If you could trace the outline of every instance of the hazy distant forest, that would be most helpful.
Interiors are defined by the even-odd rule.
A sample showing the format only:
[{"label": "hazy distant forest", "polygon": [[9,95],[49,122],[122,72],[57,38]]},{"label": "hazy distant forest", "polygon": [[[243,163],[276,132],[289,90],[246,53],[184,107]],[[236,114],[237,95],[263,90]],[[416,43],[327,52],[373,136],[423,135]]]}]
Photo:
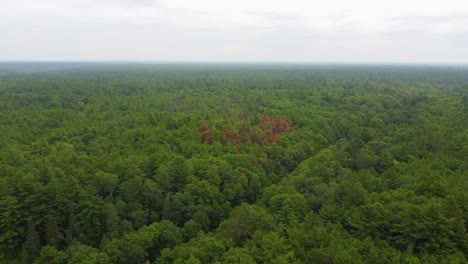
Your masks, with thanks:
[{"label": "hazy distant forest", "polygon": [[0,263],[86,263],[90,264],[123,263],[285,263],[353,264],[358,263],[468,263],[468,67],[445,66],[303,65],[135,65],[99,64],[95,65],[1,64],[0,69]]}]

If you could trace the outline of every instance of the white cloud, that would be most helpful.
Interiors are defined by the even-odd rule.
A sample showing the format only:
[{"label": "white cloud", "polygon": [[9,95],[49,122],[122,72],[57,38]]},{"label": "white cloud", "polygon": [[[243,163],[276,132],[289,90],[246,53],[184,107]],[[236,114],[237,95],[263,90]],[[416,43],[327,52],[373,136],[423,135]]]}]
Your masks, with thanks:
[{"label": "white cloud", "polygon": [[0,43],[0,60],[33,59],[152,60],[216,60],[317,61],[441,61],[468,62],[468,3],[464,0],[412,0],[374,1],[364,0],[342,1],[335,0],[319,1],[293,0],[286,1],[268,0],[238,0],[234,1],[208,0],[20,0],[14,1],[0,0],[0,33],[3,37]]}]

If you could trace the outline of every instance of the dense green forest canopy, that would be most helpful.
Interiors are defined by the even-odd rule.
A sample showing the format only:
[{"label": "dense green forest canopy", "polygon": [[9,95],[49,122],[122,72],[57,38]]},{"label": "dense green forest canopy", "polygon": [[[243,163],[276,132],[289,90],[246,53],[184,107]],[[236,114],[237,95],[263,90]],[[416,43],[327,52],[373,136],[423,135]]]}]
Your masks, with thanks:
[{"label": "dense green forest canopy", "polygon": [[202,64],[24,64],[0,64],[0,263],[347,263],[465,263],[468,252],[468,129],[468,67],[388,65]]}]

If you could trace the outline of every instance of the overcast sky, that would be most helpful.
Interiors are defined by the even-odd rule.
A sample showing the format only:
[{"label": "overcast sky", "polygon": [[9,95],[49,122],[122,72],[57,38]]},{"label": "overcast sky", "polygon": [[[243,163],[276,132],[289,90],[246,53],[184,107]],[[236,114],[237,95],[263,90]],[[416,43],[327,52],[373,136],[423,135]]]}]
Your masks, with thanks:
[{"label": "overcast sky", "polygon": [[180,61],[249,61],[272,62],[361,62],[468,63],[468,0],[282,0],[101,0],[0,0],[0,61],[23,60],[33,60]]}]

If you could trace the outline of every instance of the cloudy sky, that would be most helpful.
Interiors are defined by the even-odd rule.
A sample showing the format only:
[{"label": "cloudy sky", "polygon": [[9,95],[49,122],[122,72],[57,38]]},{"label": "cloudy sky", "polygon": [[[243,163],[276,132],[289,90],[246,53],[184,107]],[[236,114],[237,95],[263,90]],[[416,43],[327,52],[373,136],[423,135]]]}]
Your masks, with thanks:
[{"label": "cloudy sky", "polygon": [[311,62],[392,62],[415,63],[468,63],[468,0],[282,0],[91,0],[0,0],[0,61],[36,60],[175,61],[204,61]]}]

